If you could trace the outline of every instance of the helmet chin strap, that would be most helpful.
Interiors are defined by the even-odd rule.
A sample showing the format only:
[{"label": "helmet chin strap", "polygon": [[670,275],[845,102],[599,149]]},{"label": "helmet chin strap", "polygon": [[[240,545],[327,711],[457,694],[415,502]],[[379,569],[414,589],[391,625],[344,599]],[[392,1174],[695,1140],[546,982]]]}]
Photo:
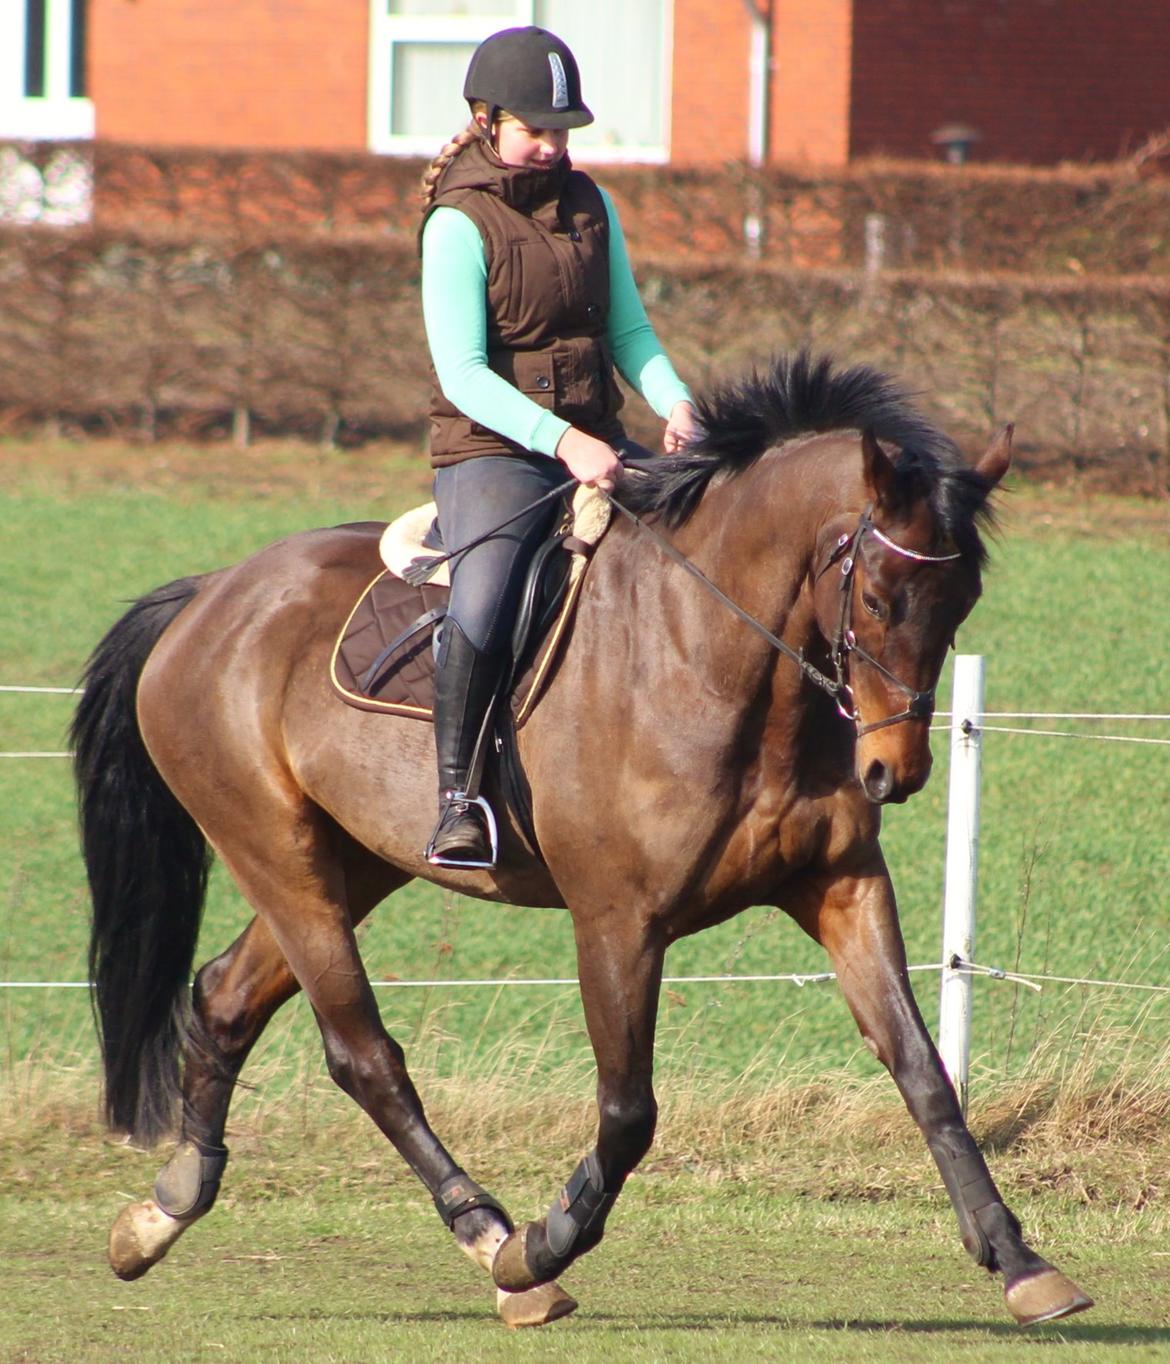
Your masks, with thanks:
[{"label": "helmet chin strap", "polygon": [[487,122],[480,122],[481,114],[474,114],[473,118],[491,149],[498,154],[498,137],[499,115],[504,112],[500,106],[491,104],[482,116]]}]

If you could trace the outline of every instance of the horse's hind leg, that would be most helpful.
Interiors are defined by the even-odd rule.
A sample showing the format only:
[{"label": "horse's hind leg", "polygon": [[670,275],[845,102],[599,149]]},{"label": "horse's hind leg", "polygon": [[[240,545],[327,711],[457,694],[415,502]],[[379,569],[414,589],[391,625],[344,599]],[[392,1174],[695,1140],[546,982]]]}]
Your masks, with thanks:
[{"label": "horse's hind leg", "polygon": [[[129,1230],[123,1223],[122,1269],[144,1273],[213,1202],[226,1152],[221,1145],[231,1091],[245,1058],[274,1011],[300,987],[307,993],[321,1030],[331,1077],[365,1109],[424,1183],[461,1248],[486,1270],[512,1227],[504,1209],[461,1170],[430,1129],[398,1044],[385,1031],[354,938],[354,925],[405,878],[379,863],[379,872],[354,867],[355,849],[349,844],[345,871],[337,854],[341,833],[312,811],[297,826],[291,846],[250,851],[220,846],[222,856],[259,916],[232,948],[200,971],[184,1085],[183,1139],[156,1187],[156,1196]],[[510,1326],[543,1324],[572,1312],[577,1303],[553,1284],[532,1294],[498,1295],[497,1310]]]},{"label": "horse's hind leg", "polygon": [[112,1269],[123,1279],[137,1279],[160,1260],[186,1229],[212,1208],[228,1153],[222,1139],[234,1086],[250,1050],[277,1009],[300,988],[264,922],[256,918],[232,946],[201,969],[196,978],[185,1045],[182,1120],[177,1149],[157,1179],[153,1198],[124,1208],[110,1232],[109,1256]]},{"label": "horse's hind leg", "polygon": [[[405,1063],[403,1049],[385,1030],[357,947],[350,918],[339,901],[339,891],[311,857],[291,870],[297,895],[271,883],[278,867],[281,881],[291,869],[278,857],[269,857],[263,867],[232,867],[238,883],[255,905],[276,904],[280,910],[266,915],[271,929],[313,1007],[323,1039],[329,1071],[333,1080],[367,1112],[428,1190],[444,1223],[453,1231],[461,1247],[487,1268],[512,1227],[504,1208],[459,1167],[431,1129]],[[542,1292],[496,1300],[501,1317],[511,1326],[543,1324],[575,1310],[576,1302],[553,1285]]]},{"label": "horse's hind leg", "polygon": [[837,879],[810,877],[785,896],[785,908],[827,949],[833,961],[843,993],[868,1046],[889,1069],[936,1162],[957,1215],[965,1247],[978,1264],[1004,1275],[1006,1306],[1022,1325],[1060,1318],[1093,1305],[1090,1297],[1033,1251],[1022,1238],[1019,1223],[1004,1202],[969,1131],[910,988],[892,888],[880,859],[869,874]]},{"label": "horse's hind leg", "polygon": [[[196,976],[184,1046],[181,1128],[176,1150],[157,1179],[153,1198],[127,1206],[114,1223],[108,1244],[111,1267],[122,1279],[136,1279],[161,1260],[182,1233],[212,1208],[227,1159],[224,1132],[234,1088],[247,1057],[275,1012],[301,988],[265,922],[257,917],[225,952],[204,965]],[[354,925],[410,878],[351,843],[346,846],[346,898]]]}]

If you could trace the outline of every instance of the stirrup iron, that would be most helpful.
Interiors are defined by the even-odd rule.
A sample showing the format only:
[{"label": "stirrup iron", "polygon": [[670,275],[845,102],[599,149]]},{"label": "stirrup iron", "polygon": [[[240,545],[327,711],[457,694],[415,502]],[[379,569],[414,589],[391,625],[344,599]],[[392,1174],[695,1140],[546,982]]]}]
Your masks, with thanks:
[{"label": "stirrup iron", "polygon": [[[495,869],[498,859],[498,829],[493,810],[487,800],[481,796],[472,796],[458,788],[445,798],[434,830],[424,852],[427,862],[432,865],[466,869]],[[435,840],[442,827],[447,810],[453,805],[460,802],[477,807],[483,812],[487,826],[490,849],[490,860],[473,860],[448,857],[435,851]]]}]

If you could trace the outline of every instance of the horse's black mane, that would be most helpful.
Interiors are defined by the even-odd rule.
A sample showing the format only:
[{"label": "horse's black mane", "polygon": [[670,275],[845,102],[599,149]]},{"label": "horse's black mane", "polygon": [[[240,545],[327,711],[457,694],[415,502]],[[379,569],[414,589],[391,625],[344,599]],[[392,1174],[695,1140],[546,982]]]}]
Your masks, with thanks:
[{"label": "horse's black mane", "polygon": [[928,497],[939,537],[951,540],[962,553],[982,563],[985,553],[978,532],[979,524],[990,519],[987,481],[966,464],[954,443],[916,410],[908,394],[886,375],[865,365],[838,370],[830,356],[814,357],[804,350],[777,358],[768,372],[753,371],[741,380],[721,384],[695,401],[704,436],[680,454],[631,463],[642,475],[624,480],[620,498],[632,511],[660,516],[668,526],[679,526],[693,513],[707,487],[717,476],[732,476],[751,466],[771,447],[799,435],[846,429],[870,430],[882,442],[899,448],[894,457],[899,489],[906,502]]}]

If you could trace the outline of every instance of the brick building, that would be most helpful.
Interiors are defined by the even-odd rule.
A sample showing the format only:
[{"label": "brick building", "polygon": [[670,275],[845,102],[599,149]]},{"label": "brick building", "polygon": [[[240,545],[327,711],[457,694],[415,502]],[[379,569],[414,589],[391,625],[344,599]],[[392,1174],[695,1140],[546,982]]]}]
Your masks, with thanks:
[{"label": "brick building", "polygon": [[508,24],[538,22],[563,34],[578,54],[597,124],[573,136],[577,159],[707,165],[739,160],[837,165],[867,154],[938,157],[937,130],[959,124],[978,135],[971,150],[979,159],[1037,163],[1117,157],[1170,124],[1170,2],[1151,0],[6,0],[0,6],[0,138],[89,138],[193,146],[366,150],[411,156],[430,151],[466,117],[458,94],[467,58],[478,39]]}]

